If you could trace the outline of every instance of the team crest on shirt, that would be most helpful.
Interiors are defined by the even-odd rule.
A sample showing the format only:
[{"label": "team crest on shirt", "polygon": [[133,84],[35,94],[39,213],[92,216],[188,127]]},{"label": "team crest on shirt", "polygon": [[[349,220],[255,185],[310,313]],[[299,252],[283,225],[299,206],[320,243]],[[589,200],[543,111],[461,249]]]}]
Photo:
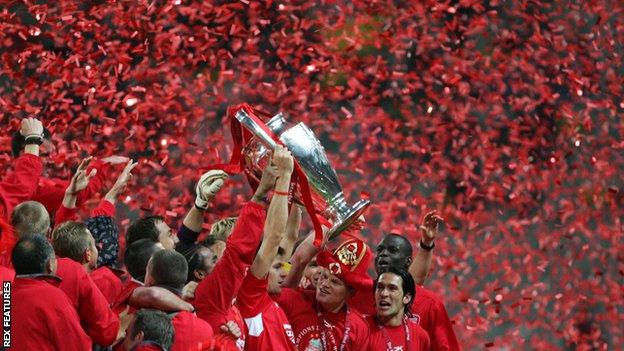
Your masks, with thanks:
[{"label": "team crest on shirt", "polygon": [[404,351],[403,346],[396,346],[392,348],[392,351]]},{"label": "team crest on shirt", "polygon": [[322,344],[320,339],[318,339],[314,338],[316,339],[311,339],[308,346],[306,347],[305,351],[322,351],[323,349]]}]

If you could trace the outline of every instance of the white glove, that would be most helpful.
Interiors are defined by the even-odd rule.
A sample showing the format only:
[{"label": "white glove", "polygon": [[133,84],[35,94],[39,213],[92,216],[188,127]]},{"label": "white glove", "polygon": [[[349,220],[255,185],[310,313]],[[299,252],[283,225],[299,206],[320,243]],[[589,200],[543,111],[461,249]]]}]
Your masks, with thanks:
[{"label": "white glove", "polygon": [[218,170],[210,170],[202,175],[196,186],[196,193],[195,206],[203,210],[207,209],[209,203],[216,194],[222,187],[224,183],[224,180],[229,176],[224,171]]}]

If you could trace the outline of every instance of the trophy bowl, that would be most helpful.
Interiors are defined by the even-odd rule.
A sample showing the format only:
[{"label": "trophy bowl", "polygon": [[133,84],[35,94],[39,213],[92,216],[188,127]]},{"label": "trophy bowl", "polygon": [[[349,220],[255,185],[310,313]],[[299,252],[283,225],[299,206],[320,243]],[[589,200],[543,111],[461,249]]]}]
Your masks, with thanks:
[{"label": "trophy bowl", "polygon": [[[351,226],[366,210],[370,203],[368,199],[362,199],[351,206],[347,205],[343,190],[335,171],[331,165],[323,147],[310,129],[303,122],[293,125],[288,123],[283,114],[279,113],[270,119],[266,124],[267,129],[288,148],[307,178],[311,191],[312,202],[316,213],[328,220],[332,225],[327,234],[328,238],[332,239]],[[255,135],[242,149],[245,166],[245,172],[252,186],[259,184],[263,169],[270,161],[276,142],[266,131],[243,110],[239,110],[235,116],[242,126]],[[296,203],[303,204],[300,185],[296,184],[293,194],[293,198]]]}]

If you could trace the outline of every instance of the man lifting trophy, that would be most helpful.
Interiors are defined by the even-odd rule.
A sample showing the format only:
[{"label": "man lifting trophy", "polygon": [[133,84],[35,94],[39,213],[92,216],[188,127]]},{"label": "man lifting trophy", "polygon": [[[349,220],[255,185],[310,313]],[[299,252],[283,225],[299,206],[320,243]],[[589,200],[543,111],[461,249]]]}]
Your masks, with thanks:
[{"label": "man lifting trophy", "polygon": [[279,113],[266,122],[268,115],[245,104],[230,107],[228,114],[232,121],[232,133],[235,143],[231,165],[237,168],[236,172],[245,171],[253,187],[259,180],[263,169],[270,160],[272,151],[278,143],[284,145],[289,149],[295,160],[295,180],[290,192],[293,200],[305,206],[315,226],[317,233],[317,245],[320,240],[320,226],[317,215],[332,223],[327,235],[330,240],[351,226],[365,212],[371,201],[362,198],[351,207],[347,204],[342,188],[335,171],[330,164],[323,147],[310,129],[302,122],[293,125],[288,123],[283,114]]}]

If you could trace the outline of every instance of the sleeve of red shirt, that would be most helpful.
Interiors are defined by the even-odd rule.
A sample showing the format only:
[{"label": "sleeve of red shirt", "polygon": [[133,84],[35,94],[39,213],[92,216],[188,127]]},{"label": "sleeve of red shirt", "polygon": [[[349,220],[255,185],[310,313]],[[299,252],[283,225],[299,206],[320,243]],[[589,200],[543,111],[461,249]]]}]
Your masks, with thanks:
[{"label": "sleeve of red shirt", "polygon": [[226,248],[223,256],[209,275],[199,283],[195,293],[195,306],[199,317],[209,322],[214,330],[219,330],[220,326],[226,322],[225,316],[240,288],[247,269],[251,263],[262,234],[266,213],[264,207],[258,204],[250,202],[244,205],[232,233],[228,239]]},{"label": "sleeve of red shirt", "polygon": [[76,204],[78,208],[86,201],[90,199],[101,189],[104,184],[106,180],[110,175],[111,163],[103,162],[99,160],[94,160],[91,164],[87,170],[87,175],[92,169],[96,169],[97,171],[96,175],[90,179],[88,186],[82,191],[78,195]]},{"label": "sleeve of red shirt", "polygon": [[442,302],[437,300],[432,307],[431,313],[435,313],[435,335],[432,341],[431,348],[433,350],[442,350],[459,351],[460,348],[446,310]]},{"label": "sleeve of red shirt", "polygon": [[274,301],[277,302],[287,316],[291,316],[294,310],[298,308],[302,303],[305,303],[305,296],[300,290],[291,288],[282,288],[279,296],[274,297]]},{"label": "sleeve of red shirt", "polygon": [[116,211],[116,209],[114,205],[109,201],[105,199],[102,199],[96,208],[92,210],[91,215],[91,217],[103,216],[110,217],[115,217]]},{"label": "sleeve of red shirt", "polygon": [[61,204],[59,208],[56,212],[54,222],[54,227],[56,228],[57,227],[61,224],[67,221],[77,221],[78,219],[78,208],[76,207],[72,208],[68,208]]},{"label": "sleeve of red shirt", "polygon": [[236,302],[243,318],[248,318],[256,316],[263,311],[264,306],[266,306],[266,298],[270,299],[267,292],[268,281],[268,277],[261,279],[256,278],[254,275],[249,273],[245,276],[238,294]]},{"label": "sleeve of red shirt", "polygon": [[14,166],[14,171],[0,182],[0,198],[2,203],[0,206],[0,215],[4,216],[8,216],[16,205],[24,201],[30,200],[33,196],[37,188],[39,178],[42,174],[43,166],[41,157],[25,153],[16,159]]},{"label": "sleeve of red shirt", "polygon": [[118,316],[112,311],[107,300],[88,275],[84,272],[79,285],[80,289],[80,299],[78,311],[85,330],[95,343],[102,346],[111,346],[116,339],[120,324]]}]

